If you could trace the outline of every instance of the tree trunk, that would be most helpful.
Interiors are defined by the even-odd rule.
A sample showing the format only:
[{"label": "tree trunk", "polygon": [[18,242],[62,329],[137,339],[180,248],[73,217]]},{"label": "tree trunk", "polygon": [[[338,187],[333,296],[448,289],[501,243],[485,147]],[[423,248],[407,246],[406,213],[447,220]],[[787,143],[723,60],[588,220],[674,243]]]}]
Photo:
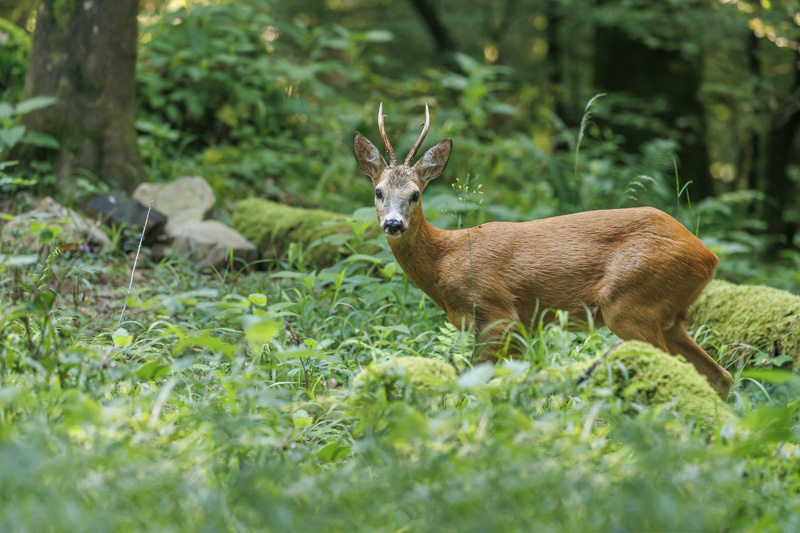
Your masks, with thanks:
[{"label": "tree trunk", "polygon": [[[797,192],[795,183],[790,179],[788,170],[793,158],[793,151],[797,135],[800,130],[800,107],[797,103],[797,97],[800,92],[800,70],[795,61],[793,89],[789,101],[783,111],[771,119],[765,152],[766,162],[765,192],[772,203],[766,206],[767,233],[778,237],[776,249],[788,248],[792,246],[794,236],[798,229],[797,204]],[[795,60],[800,59],[800,54],[795,54]]]},{"label": "tree trunk", "polygon": [[[667,102],[668,108],[663,112],[654,114],[654,118],[678,134],[678,171],[682,182],[693,181],[690,190],[692,199],[700,199],[713,194],[713,184],[709,168],[709,160],[706,143],[705,110],[698,98],[702,76],[699,67],[676,51],[648,47],[643,43],[628,36],[622,29],[614,27],[599,27],[596,32],[595,45],[595,85],[597,89],[610,93],[628,93],[642,103],[660,98]],[[662,133],[654,129],[628,126],[614,128],[625,137],[624,148],[628,151],[637,151],[642,144]]]},{"label": "tree trunk", "polygon": [[461,72],[461,68],[454,58],[457,48],[456,42],[438,14],[433,4],[428,0],[410,0],[411,4],[428,30],[436,45],[437,51],[449,68],[457,72]]},{"label": "tree trunk", "polygon": [[[41,0],[38,13],[31,57],[26,79],[24,98],[43,95],[54,96],[59,100],[56,104],[25,116],[25,124],[31,130],[50,134],[59,141],[60,147],[53,169],[61,182],[58,188],[69,191],[72,178],[78,170],[89,170],[113,189],[131,191],[146,177],[138,150],[134,122],[138,0]],[[41,157],[41,154],[26,154],[27,157]]]}]

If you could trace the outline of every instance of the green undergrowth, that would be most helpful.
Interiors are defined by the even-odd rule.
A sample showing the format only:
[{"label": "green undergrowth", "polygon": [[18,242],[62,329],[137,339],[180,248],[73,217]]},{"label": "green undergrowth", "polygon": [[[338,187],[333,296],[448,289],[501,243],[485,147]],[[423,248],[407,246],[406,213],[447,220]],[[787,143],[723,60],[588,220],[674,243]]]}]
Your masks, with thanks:
[{"label": "green undergrowth", "polygon": [[[565,313],[518,336],[522,358],[472,366],[472,337],[447,324],[443,313],[404,277],[385,248],[373,255],[356,255],[317,269],[301,247],[267,264],[267,270],[198,276],[189,263],[141,259],[129,297],[130,258],[111,259],[74,251],[57,252],[45,238],[44,248],[33,254],[17,249],[0,260],[0,531],[245,531],[641,531],[645,530],[792,531],[800,527],[800,489],[797,400],[800,385],[794,375],[775,370],[737,371],[729,413],[688,365],[633,342],[614,347],[617,340],[608,330],[572,331]],[[584,370],[597,360],[602,363],[588,380]]]}]

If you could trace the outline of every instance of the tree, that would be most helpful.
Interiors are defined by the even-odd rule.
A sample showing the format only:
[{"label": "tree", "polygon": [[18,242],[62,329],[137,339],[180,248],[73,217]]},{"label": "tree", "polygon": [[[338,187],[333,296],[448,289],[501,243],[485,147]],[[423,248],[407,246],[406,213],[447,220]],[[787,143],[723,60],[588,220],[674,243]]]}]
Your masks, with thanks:
[{"label": "tree", "polygon": [[[61,143],[53,168],[68,189],[75,170],[91,171],[114,189],[131,190],[146,176],[138,150],[134,122],[138,0],[42,0],[39,6],[31,56],[23,97],[54,96],[59,100],[56,104],[25,116],[27,129],[52,135]],[[40,159],[42,154],[29,153],[22,157]]]},{"label": "tree", "polygon": [[[625,138],[624,149],[635,153],[643,143],[666,132],[674,132],[679,142],[678,159],[678,171],[683,181],[692,181],[691,192],[693,198],[704,198],[714,193],[712,179],[710,175],[706,138],[705,110],[698,98],[702,81],[702,71],[699,60],[689,60],[680,51],[663,46],[655,47],[632,37],[621,27],[599,26],[596,31],[595,46],[595,83],[598,89],[613,94],[625,94],[627,101],[638,102],[643,107],[660,100],[664,103],[664,108],[653,112],[649,123],[623,126],[616,128]],[[624,52],[624,60],[619,59]]]}]

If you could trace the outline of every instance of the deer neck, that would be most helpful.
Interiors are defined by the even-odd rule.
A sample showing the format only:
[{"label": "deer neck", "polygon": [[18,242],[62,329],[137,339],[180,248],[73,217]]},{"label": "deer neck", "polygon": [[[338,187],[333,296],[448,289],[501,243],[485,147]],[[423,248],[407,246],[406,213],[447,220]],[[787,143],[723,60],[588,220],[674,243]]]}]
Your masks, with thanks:
[{"label": "deer neck", "polygon": [[393,254],[398,263],[411,281],[432,298],[437,305],[444,308],[444,304],[438,286],[440,268],[439,263],[447,253],[450,236],[448,231],[439,229],[429,224],[425,218],[420,204],[420,214],[401,237],[396,239],[387,239]]}]

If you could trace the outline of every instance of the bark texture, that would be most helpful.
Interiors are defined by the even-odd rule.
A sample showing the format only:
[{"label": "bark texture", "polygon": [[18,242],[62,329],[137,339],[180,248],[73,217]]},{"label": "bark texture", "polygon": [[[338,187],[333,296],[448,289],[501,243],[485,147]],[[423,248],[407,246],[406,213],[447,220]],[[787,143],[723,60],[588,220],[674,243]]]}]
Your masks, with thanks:
[{"label": "bark texture", "polygon": [[146,176],[137,147],[134,120],[138,0],[40,0],[31,58],[24,90],[25,98],[42,95],[55,96],[58,100],[57,104],[25,116],[25,123],[29,129],[49,134],[57,138],[61,146],[53,168],[68,191],[71,178],[80,169],[89,170],[114,189],[132,191]]}]

